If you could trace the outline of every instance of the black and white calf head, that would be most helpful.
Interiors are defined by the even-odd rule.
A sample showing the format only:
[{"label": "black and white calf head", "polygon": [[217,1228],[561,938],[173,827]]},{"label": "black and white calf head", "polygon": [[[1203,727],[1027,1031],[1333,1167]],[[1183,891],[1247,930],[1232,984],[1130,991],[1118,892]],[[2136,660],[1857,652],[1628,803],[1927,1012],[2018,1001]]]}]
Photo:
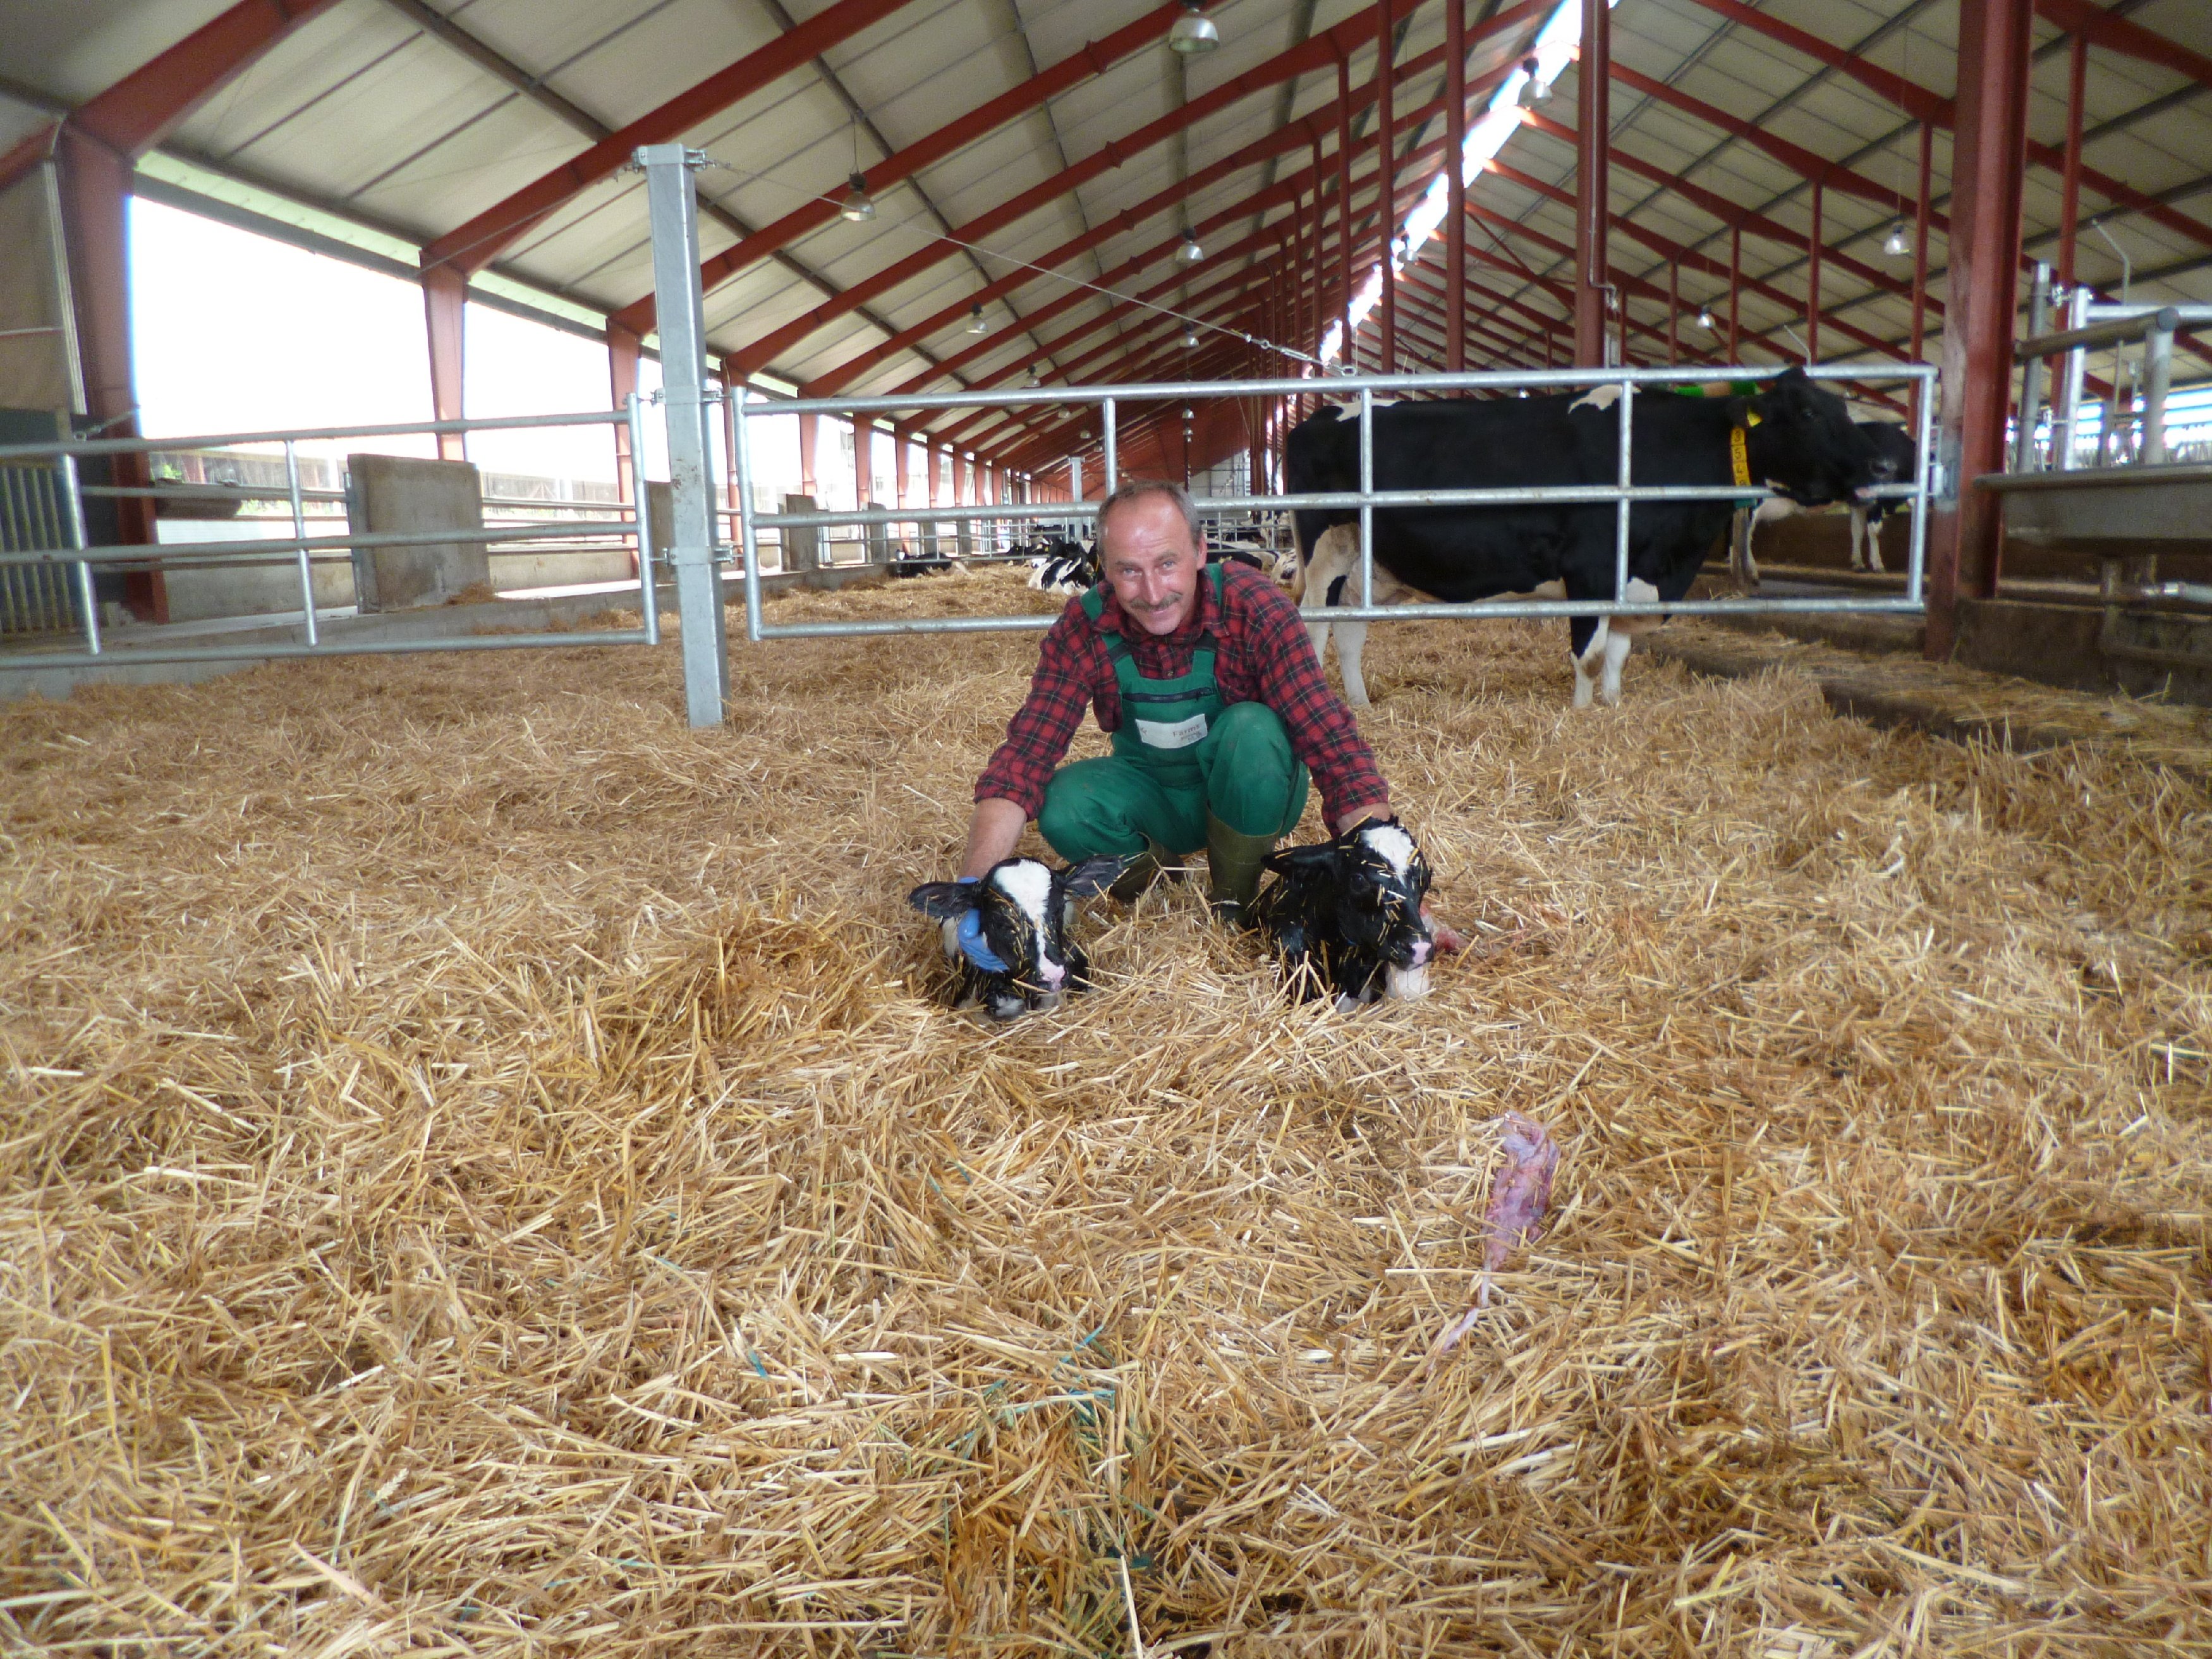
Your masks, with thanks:
[{"label": "black and white calf head", "polygon": [[[994,1019],[1011,1019],[1029,1010],[1056,1008],[1063,994],[1088,988],[1088,958],[1069,937],[1075,899],[1100,892],[1119,875],[1125,860],[1103,855],[1058,871],[1033,858],[1019,857],[1001,860],[975,883],[932,882],[915,887],[908,897],[912,907],[945,925],[945,951],[963,969],[957,1003],[980,1002]],[[984,942],[993,955],[1007,965],[1004,974],[978,969],[957,948],[956,930],[971,911],[977,916]]]},{"label": "black and white calf head", "polygon": [[1295,992],[1303,997],[1334,992],[1343,1006],[1387,997],[1408,1000],[1426,994],[1434,943],[1431,924],[1422,914],[1431,874],[1412,836],[1395,819],[1360,823],[1328,842],[1289,848],[1269,856],[1267,867],[1278,878],[1258,896],[1254,920],[1280,954]]}]

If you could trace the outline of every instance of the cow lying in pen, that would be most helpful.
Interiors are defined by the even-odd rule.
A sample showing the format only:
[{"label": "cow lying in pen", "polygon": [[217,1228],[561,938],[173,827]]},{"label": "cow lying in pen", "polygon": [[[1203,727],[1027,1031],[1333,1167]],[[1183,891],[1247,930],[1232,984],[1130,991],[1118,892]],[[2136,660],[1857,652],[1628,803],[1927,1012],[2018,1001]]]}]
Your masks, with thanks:
[{"label": "cow lying in pen", "polygon": [[[1754,479],[1808,507],[1857,499],[1893,476],[1894,466],[1851,422],[1843,400],[1793,368],[1755,395],[1705,399],[1644,392],[1633,403],[1632,483],[1755,489]],[[1618,479],[1618,390],[1605,386],[1578,397],[1406,402],[1374,410],[1373,483],[1378,490],[1608,484]],[[1410,592],[1454,604],[1542,591],[1552,583],[1571,600],[1614,598],[1616,510],[1613,504],[1540,502],[1468,507],[1376,508],[1374,565]],[[1637,502],[1630,516],[1630,599],[1680,599],[1726,526],[1734,504],[1725,494],[1701,501]],[[1297,495],[1358,489],[1358,418],[1330,408],[1311,416],[1288,434],[1284,453],[1289,491]],[[1615,701],[1632,630],[1585,616],[1570,623],[1578,707],[1593,700],[1592,671],[1602,662],[1605,700]],[[1340,580],[1319,585],[1312,567],[1325,531],[1358,523],[1356,509],[1295,513],[1308,609],[1356,601],[1356,589]],[[1366,697],[1347,678],[1347,700],[1358,706]]]},{"label": "cow lying in pen", "polygon": [[[1028,1011],[1056,1009],[1065,994],[1089,989],[1089,957],[1070,939],[1075,899],[1099,893],[1120,874],[1124,860],[1103,855],[1058,871],[1035,859],[1020,856],[1002,860],[974,882],[927,882],[912,890],[908,901],[915,909],[943,924],[945,952],[958,970],[953,1000],[957,1007],[981,1006],[993,1019],[1010,1020]],[[971,915],[991,954],[1006,965],[1002,973],[980,969],[959,946],[957,931]]]},{"label": "cow lying in pen", "polygon": [[1330,842],[1288,848],[1269,855],[1266,866],[1274,876],[1254,902],[1253,922],[1278,954],[1292,994],[1304,1000],[1330,994],[1343,1010],[1383,997],[1409,1000],[1425,995],[1437,938],[1423,910],[1431,874],[1411,835],[1395,819],[1363,821]]}]

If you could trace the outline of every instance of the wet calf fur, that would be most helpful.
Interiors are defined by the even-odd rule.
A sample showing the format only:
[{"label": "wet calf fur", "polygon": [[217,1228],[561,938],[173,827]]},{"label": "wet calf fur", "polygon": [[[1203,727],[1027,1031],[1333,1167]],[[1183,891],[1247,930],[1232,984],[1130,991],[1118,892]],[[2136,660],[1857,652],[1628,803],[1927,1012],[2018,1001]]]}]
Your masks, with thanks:
[{"label": "wet calf fur", "polygon": [[[1089,989],[1087,957],[1069,939],[1074,899],[1099,893],[1120,874],[1124,860],[1101,855],[1060,871],[1026,856],[1001,860],[975,883],[933,882],[916,886],[908,896],[912,907],[944,924],[944,947],[960,971],[953,998],[957,1006],[980,1004],[994,1019],[1011,1019],[1030,1010],[1057,1007],[1064,993]],[[1008,969],[998,974],[978,968],[958,950],[956,935],[958,924],[972,910],[979,915],[985,944]]]},{"label": "wet calf fur", "polygon": [[1344,1007],[1384,998],[1411,999],[1425,994],[1434,945],[1431,925],[1421,915],[1431,874],[1412,836],[1394,819],[1363,823],[1328,842],[1288,848],[1270,856],[1266,866],[1274,877],[1256,897],[1252,921],[1277,951],[1292,994],[1304,1000],[1328,993]]}]

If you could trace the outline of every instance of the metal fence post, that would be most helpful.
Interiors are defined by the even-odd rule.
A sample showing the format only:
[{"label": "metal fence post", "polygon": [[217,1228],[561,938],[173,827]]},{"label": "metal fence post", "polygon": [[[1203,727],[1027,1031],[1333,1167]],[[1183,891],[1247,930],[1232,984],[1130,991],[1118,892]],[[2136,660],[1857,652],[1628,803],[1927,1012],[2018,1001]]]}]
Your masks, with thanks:
[{"label": "metal fence post", "polygon": [[[1617,483],[1624,490],[1632,486],[1632,427],[1635,386],[1633,380],[1626,379],[1620,382]],[[1631,501],[1625,495],[1616,504],[1615,543],[1615,599],[1627,599],[1631,549]]]},{"label": "metal fence post", "polygon": [[[2075,448],[2081,424],[2081,411],[2085,390],[2087,349],[2078,347],[2066,355],[2063,377],[2060,383],[2060,413],[2054,416],[2052,440],[2054,456],[2051,470],[2064,471],[2075,468]],[[2077,331],[2086,324],[2091,297],[2087,283],[2077,284],[2069,298],[2068,328]]]},{"label": "metal fence post", "polygon": [[[699,246],[694,173],[706,157],[680,144],[655,144],[637,149],[635,159],[646,173],[663,380],[663,401],[672,477],[672,532],[668,557],[677,586],[688,720],[693,728],[719,726],[725,719],[728,693],[728,668],[709,456]],[[641,520],[648,510],[642,496],[637,505]]]},{"label": "metal fence post", "polygon": [[1372,607],[1374,602],[1372,591],[1373,505],[1367,498],[1373,492],[1373,392],[1364,386],[1359,392],[1358,489],[1363,499],[1358,509],[1361,551],[1361,605]]},{"label": "metal fence post", "polygon": [[[2022,366],[2022,391],[2017,422],[2014,471],[2037,471],[2035,434],[2044,401],[2046,359],[2031,355]],[[2034,266],[2030,295],[2027,334],[2032,339],[2048,330],[2051,298],[2051,269],[2048,262],[2038,261]]]},{"label": "metal fence post", "polygon": [[635,534],[642,629],[647,644],[659,643],[657,582],[648,492],[644,459],[644,422],[642,400],[635,392],[626,393],[625,413],[629,437],[632,498],[635,505]]},{"label": "metal fence post", "polygon": [[[75,455],[65,452],[58,457],[58,471],[64,495],[70,548],[82,550],[88,545],[80,479]],[[79,560],[73,569],[82,611],[82,622],[87,655],[98,656],[103,650],[95,584],[89,562]]]},{"label": "metal fence post", "polygon": [[301,477],[296,441],[288,439],[283,446],[295,548],[302,599],[305,642],[311,647],[319,644],[313,592],[312,563],[307,546]]},{"label": "metal fence post", "polygon": [[2159,314],[2147,331],[2142,402],[2142,428],[2139,459],[2142,464],[2161,464],[2166,459],[2165,426],[2166,409],[2171,382],[2174,330],[2163,326],[2165,313]]}]

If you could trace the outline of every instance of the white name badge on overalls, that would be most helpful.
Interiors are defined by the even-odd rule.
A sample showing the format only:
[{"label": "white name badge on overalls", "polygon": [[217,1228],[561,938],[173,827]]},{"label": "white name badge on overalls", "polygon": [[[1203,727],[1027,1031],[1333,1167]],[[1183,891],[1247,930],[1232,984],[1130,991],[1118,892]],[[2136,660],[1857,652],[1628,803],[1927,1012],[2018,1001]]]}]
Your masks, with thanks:
[{"label": "white name badge on overalls", "polygon": [[1190,746],[1204,740],[1208,730],[1206,717],[1201,713],[1178,722],[1156,722],[1138,719],[1135,723],[1139,740],[1147,746],[1172,750]]}]

